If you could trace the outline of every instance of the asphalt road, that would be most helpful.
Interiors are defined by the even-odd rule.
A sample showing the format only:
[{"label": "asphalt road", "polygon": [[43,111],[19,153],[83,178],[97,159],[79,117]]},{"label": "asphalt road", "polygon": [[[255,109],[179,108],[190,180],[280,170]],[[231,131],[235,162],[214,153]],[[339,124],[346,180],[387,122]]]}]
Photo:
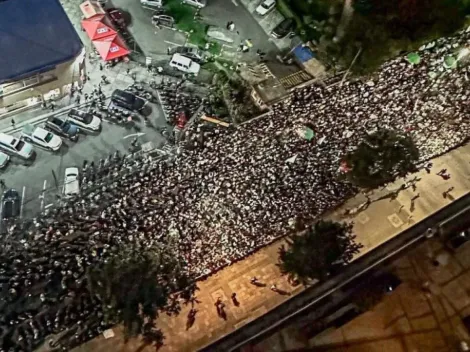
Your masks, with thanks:
[{"label": "asphalt road", "polygon": [[[155,128],[145,126],[142,122],[137,122],[135,126],[128,128],[102,121],[102,130],[98,135],[81,133],[79,141],[75,143],[68,140],[63,140],[63,146],[58,152],[54,153],[35,147],[37,155],[32,165],[24,165],[22,160],[14,158],[0,176],[5,182],[7,188],[15,188],[22,196],[22,209],[21,214],[24,219],[32,217],[45,208],[52,206],[57,199],[56,195],[61,193],[64,176],[64,172],[67,167],[78,166],[80,170],[84,160],[95,161],[95,165],[101,159],[118,150],[125,154],[137,132],[145,134],[138,137],[139,142],[144,143],[151,140],[157,147],[164,145],[164,139]],[[165,126],[165,120],[161,108],[157,105],[152,104],[152,113],[149,118],[154,126]],[[55,179],[53,173],[57,178],[57,185]]]},{"label": "asphalt road", "polygon": [[131,21],[127,29],[133,37],[143,52],[145,56],[156,57],[156,56],[167,55],[167,48],[177,46],[184,45],[186,41],[186,37],[185,34],[165,28],[157,30],[155,26],[151,23],[151,19],[153,11],[151,7],[144,8],[141,4],[139,0],[135,0],[131,1],[127,0],[112,0],[106,6],[118,8],[128,13],[130,16]]},{"label": "asphalt road", "polygon": [[215,25],[225,29],[228,21],[233,21],[235,25],[235,31],[239,31],[240,41],[232,44],[230,46],[224,46],[224,50],[230,50],[235,51],[240,42],[247,39],[251,39],[253,46],[249,53],[245,54],[243,60],[256,59],[256,50],[259,49],[266,53],[266,58],[275,59],[278,50],[271,38],[267,35],[253,16],[241,3],[240,0],[208,0],[205,8],[201,9],[201,14],[205,22],[211,25]]}]

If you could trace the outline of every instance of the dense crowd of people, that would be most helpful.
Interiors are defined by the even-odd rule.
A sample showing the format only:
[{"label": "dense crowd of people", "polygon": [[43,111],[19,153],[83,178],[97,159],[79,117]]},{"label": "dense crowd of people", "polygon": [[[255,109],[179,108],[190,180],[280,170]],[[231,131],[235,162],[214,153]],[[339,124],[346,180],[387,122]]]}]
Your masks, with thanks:
[{"label": "dense crowd of people", "polygon": [[[238,127],[226,128],[197,122],[188,129],[185,143],[171,163],[147,158],[122,162],[101,179],[80,198],[11,231],[0,258],[0,351],[29,351],[46,336],[66,330],[69,343],[78,343],[104,330],[99,299],[88,294],[84,288],[86,268],[99,262],[129,243],[147,246],[158,246],[184,259],[186,271],[203,276],[244,257],[301,224],[309,222],[354,194],[354,187],[338,180],[337,175],[342,156],[357,145],[365,133],[381,128],[389,128],[411,133],[418,146],[423,160],[444,152],[466,140],[470,127],[468,120],[470,109],[467,93],[470,69],[464,65],[466,51],[455,52],[470,44],[470,32],[462,32],[455,36],[438,40],[419,51],[421,62],[413,65],[401,56],[384,64],[376,74],[366,79],[328,85],[314,85],[297,90],[289,100],[275,105],[269,115]],[[458,59],[457,67],[452,69],[444,67],[444,58],[450,55]],[[314,131],[316,137],[309,141],[298,132],[307,127]],[[56,346],[66,350],[69,345],[56,342]],[[126,163],[136,163],[127,169]]]}]

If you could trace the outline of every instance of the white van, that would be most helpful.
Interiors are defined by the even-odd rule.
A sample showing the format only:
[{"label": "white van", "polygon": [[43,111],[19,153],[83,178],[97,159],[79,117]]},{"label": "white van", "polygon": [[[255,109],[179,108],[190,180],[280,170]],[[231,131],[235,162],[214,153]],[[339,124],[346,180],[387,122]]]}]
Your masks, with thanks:
[{"label": "white van", "polygon": [[190,59],[186,57],[176,53],[172,57],[169,64],[172,67],[180,71],[187,73],[196,75],[199,73],[200,69],[200,65]]}]

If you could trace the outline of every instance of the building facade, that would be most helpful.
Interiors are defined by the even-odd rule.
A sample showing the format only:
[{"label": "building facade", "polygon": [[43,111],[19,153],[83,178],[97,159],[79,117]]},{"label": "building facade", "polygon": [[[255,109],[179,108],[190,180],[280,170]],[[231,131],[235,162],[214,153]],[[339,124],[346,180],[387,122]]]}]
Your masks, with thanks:
[{"label": "building facade", "polygon": [[0,118],[20,111],[39,104],[44,101],[54,100],[69,93],[73,85],[81,85],[86,74],[84,47],[75,29],[66,14],[59,0],[44,0],[40,1],[0,1],[0,50],[2,54],[0,61]]},{"label": "building facade", "polygon": [[50,69],[43,72],[34,73],[31,75],[2,83],[0,83],[0,117],[7,116],[38,105],[44,101],[46,102],[53,101],[69,94],[72,86],[81,86],[86,73],[85,56],[85,49],[82,49],[79,55],[72,60],[57,65]]}]

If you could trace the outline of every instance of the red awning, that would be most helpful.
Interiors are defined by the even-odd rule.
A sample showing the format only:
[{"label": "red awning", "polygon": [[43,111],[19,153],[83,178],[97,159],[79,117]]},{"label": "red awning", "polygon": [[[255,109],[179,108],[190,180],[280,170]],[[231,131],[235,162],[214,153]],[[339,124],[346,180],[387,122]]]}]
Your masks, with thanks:
[{"label": "red awning", "polygon": [[121,39],[119,35],[115,34],[115,35],[104,38],[97,40],[93,40],[94,45],[101,56],[105,61],[112,60],[124,56],[128,55],[130,52],[127,47],[123,40]]},{"label": "red awning", "polygon": [[88,36],[92,41],[94,40],[101,39],[107,37],[116,35],[117,33],[116,31],[108,21],[106,17],[107,16],[99,15],[92,18],[86,19],[81,22],[82,26],[85,30]]}]

